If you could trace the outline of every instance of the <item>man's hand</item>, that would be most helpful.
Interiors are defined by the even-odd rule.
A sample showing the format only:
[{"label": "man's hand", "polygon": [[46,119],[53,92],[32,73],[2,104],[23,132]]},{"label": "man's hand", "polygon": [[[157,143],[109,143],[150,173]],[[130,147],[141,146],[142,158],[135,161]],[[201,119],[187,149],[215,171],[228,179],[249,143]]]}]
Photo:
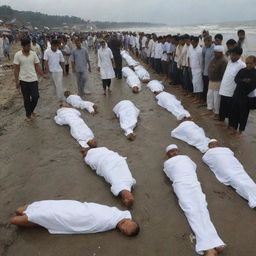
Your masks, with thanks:
[{"label": "man's hand", "polygon": [[97,67],[97,71],[100,72],[100,67]]},{"label": "man's hand", "polygon": [[20,86],[19,82],[16,82],[16,89],[19,89],[20,87]]},{"label": "man's hand", "polygon": [[91,67],[89,65],[88,70],[91,74],[92,70],[91,72]]}]

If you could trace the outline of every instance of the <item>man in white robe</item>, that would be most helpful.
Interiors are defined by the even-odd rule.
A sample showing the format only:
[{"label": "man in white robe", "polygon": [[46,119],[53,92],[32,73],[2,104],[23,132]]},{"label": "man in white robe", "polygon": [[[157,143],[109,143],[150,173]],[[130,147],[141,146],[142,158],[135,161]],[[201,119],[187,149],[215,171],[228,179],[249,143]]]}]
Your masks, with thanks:
[{"label": "man in white robe", "polygon": [[159,105],[164,108],[168,110],[170,112],[178,119],[176,120],[181,120],[185,118],[191,118],[191,116],[187,110],[185,110],[180,101],[173,95],[169,93],[166,92],[162,92],[156,95],[156,99]]},{"label": "man in white robe", "polygon": [[108,47],[107,46],[105,41],[104,40],[100,42],[101,47],[98,51],[98,71],[100,72],[103,86],[104,94],[105,95],[106,95],[106,91],[108,88],[108,92],[111,93],[110,87],[112,78],[115,78],[115,73],[113,67],[115,66],[113,54],[110,48]]},{"label": "man in white robe", "polygon": [[132,88],[133,93],[139,93],[141,90],[141,84],[139,79],[137,75],[131,75],[127,77],[126,81],[129,87]]},{"label": "man in white robe", "polygon": [[139,232],[139,227],[137,223],[132,220],[132,217],[129,211],[121,211],[115,207],[111,207],[94,203],[81,202],[72,200],[46,200],[44,201],[40,201],[20,207],[16,211],[17,216],[12,218],[10,221],[14,225],[26,227],[33,227],[40,226],[46,228],[50,234],[85,234],[102,232],[118,228],[124,235],[131,236],[136,236]]},{"label": "man in white robe", "polygon": [[164,90],[164,86],[163,85],[160,81],[156,80],[154,80],[150,81],[147,85],[147,86],[153,93],[158,94]]},{"label": "man in white robe", "polygon": [[178,198],[179,204],[183,211],[196,238],[196,252],[201,255],[212,256],[216,256],[218,253],[224,251],[225,245],[219,236],[211,220],[207,207],[207,203],[205,195],[202,190],[201,185],[197,177],[196,170],[197,166],[188,156],[180,155],[180,153],[177,146],[173,144],[168,146],[166,149],[168,160],[164,164],[164,172],[173,183],[173,189]]},{"label": "man in white robe", "polygon": [[57,115],[54,118],[55,122],[60,125],[69,125],[70,127],[71,136],[75,139],[76,139],[82,148],[95,147],[97,146],[96,142],[94,139],[94,135],[92,131],[86,124],[81,117],[81,113],[77,110],[73,108],[66,107],[62,107],[57,111]]},{"label": "man in white robe", "polygon": [[143,83],[148,83],[150,80],[150,75],[144,67],[140,65],[134,67],[135,71],[135,72],[139,78]]},{"label": "man in white robe", "polygon": [[83,154],[85,163],[91,167],[92,169],[96,171],[97,175],[104,177],[107,182],[111,184],[111,191],[114,196],[120,196],[124,205],[127,207],[131,207],[134,201],[134,198],[131,192],[132,188],[136,183],[136,180],[133,178],[126,161],[126,158],[121,156],[117,153],[108,149],[105,147],[101,147],[93,149],[88,148],[83,150]]},{"label": "man in white robe", "polygon": [[124,101],[120,101],[114,108],[113,111],[119,120],[120,121],[120,125],[122,129],[125,133],[125,137],[126,135],[128,140],[134,140],[136,136],[136,135],[134,132],[135,127],[136,127],[140,111],[131,101],[127,100],[122,100]]},{"label": "man in white robe", "polygon": [[228,148],[224,147],[220,147],[220,146],[217,140],[214,139],[210,141],[209,146],[210,149],[205,153],[202,159],[204,163],[208,165],[217,178],[222,184],[233,187],[240,196],[247,200],[250,207],[252,208],[256,208],[256,185],[254,181],[250,177],[247,173],[242,165],[236,157],[235,157],[233,152]]},{"label": "man in white robe", "polygon": [[89,101],[84,101],[79,95],[71,94],[71,92],[70,91],[66,91],[65,90],[64,95],[66,98],[66,102],[72,106],[72,107],[80,109],[86,109],[90,114],[95,115],[97,112],[97,105]]},{"label": "man in white robe", "polygon": [[204,130],[192,121],[184,121],[176,128],[171,132],[171,136],[175,138],[183,141],[189,144],[190,145],[195,147],[203,153],[205,153],[208,149],[208,144],[210,140],[209,138],[205,136],[205,134]]}]

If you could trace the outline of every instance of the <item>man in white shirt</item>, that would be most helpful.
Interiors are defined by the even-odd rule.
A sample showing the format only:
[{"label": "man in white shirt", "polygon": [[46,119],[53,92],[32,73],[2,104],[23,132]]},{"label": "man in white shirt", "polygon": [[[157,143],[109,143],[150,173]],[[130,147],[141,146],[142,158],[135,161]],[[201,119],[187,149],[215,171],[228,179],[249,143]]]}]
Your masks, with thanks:
[{"label": "man in white shirt", "polygon": [[42,57],[42,53],[41,48],[37,42],[36,38],[33,38],[31,44],[31,50],[35,52],[37,55],[40,61],[41,61]]},{"label": "man in white shirt", "polygon": [[110,207],[93,203],[82,202],[71,200],[46,200],[44,201],[40,201],[20,207],[15,211],[18,216],[14,217],[10,220],[11,224],[24,227],[33,227],[40,226],[46,228],[50,234],[85,234],[102,232],[117,228],[125,235],[130,236],[135,236],[139,233],[140,229],[138,224],[132,220],[132,217],[129,211],[121,211],[115,207]]},{"label": "man in white shirt", "polygon": [[163,46],[162,41],[163,43],[163,39],[160,35],[160,37],[158,37],[157,42],[155,46],[154,60],[155,64],[155,69],[157,74],[158,74],[162,73],[161,58],[162,60],[163,54]]},{"label": "man in white shirt", "polygon": [[205,195],[202,190],[202,188],[197,176],[196,170],[197,166],[188,156],[180,155],[180,151],[176,145],[172,144],[166,148],[166,152],[168,159],[164,164],[164,171],[167,176],[172,182],[173,189],[178,199],[178,202],[188,221],[190,226],[194,233],[196,238],[196,252],[201,255],[208,256],[216,256],[224,250],[226,246],[219,236],[210,218],[209,212],[207,208],[207,203]]},{"label": "man in white shirt", "polygon": [[39,59],[34,51],[31,51],[31,44],[30,39],[23,39],[21,42],[22,49],[15,54],[13,64],[14,62],[14,73],[16,85],[17,89],[21,88],[22,93],[24,101],[24,105],[26,112],[26,121],[31,123],[31,117],[37,117],[36,113],[34,113],[38,100],[39,96],[38,85],[38,80],[37,73],[43,76],[43,74],[40,68],[40,63]]},{"label": "man in white shirt", "polygon": [[44,54],[44,57],[46,69],[46,73],[51,72],[54,83],[56,88],[56,92],[57,96],[60,101],[63,100],[63,95],[64,91],[63,86],[63,72],[65,75],[64,63],[65,61],[62,52],[58,49],[59,43],[57,40],[52,40],[51,44],[51,48],[46,50]]},{"label": "man in white shirt", "polygon": [[232,97],[236,88],[235,78],[237,74],[240,70],[246,66],[244,62],[240,60],[243,51],[240,47],[235,47],[231,52],[231,58],[229,61],[224,74],[220,87],[219,93],[221,96],[220,106],[219,113],[220,122],[224,125],[225,118],[229,117],[232,105]]},{"label": "man in white shirt", "polygon": [[171,40],[170,36],[166,36],[165,39],[165,41],[163,45],[163,55],[161,60],[162,62],[162,68],[164,76],[164,80],[166,81],[168,80],[169,68],[170,61],[169,60],[168,52],[170,48],[170,38]]}]

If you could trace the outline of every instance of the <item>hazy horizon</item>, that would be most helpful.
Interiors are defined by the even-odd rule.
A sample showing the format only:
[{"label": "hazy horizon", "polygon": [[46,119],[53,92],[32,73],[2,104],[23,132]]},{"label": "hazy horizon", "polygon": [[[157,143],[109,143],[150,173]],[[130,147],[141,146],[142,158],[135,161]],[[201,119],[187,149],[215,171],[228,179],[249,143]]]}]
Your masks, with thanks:
[{"label": "hazy horizon", "polygon": [[227,22],[244,22],[256,19],[255,15],[256,11],[256,5],[253,0],[215,0],[215,2],[204,0],[184,0],[180,3],[173,0],[110,0],[106,1],[98,0],[86,0],[86,3],[79,0],[67,1],[69,0],[60,0],[55,3],[49,0],[1,0],[1,5],[8,5],[17,10],[22,11],[35,11],[51,15],[63,15],[76,16],[87,20],[113,22],[140,22],[157,23],[169,25],[189,25],[206,23],[209,24]]}]

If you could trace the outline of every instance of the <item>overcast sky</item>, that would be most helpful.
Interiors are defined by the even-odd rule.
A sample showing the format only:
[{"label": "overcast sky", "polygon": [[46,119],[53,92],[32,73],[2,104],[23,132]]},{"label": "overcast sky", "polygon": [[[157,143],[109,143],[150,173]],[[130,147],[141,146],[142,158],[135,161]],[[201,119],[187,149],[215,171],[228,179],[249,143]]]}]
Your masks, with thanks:
[{"label": "overcast sky", "polygon": [[142,22],[163,23],[173,25],[184,24],[210,23],[228,21],[235,21],[256,20],[256,0],[169,0],[56,0],[0,0],[0,5],[10,5],[13,9],[22,10],[41,11],[39,12],[50,14],[67,15],[71,15],[95,21],[135,21]]}]

